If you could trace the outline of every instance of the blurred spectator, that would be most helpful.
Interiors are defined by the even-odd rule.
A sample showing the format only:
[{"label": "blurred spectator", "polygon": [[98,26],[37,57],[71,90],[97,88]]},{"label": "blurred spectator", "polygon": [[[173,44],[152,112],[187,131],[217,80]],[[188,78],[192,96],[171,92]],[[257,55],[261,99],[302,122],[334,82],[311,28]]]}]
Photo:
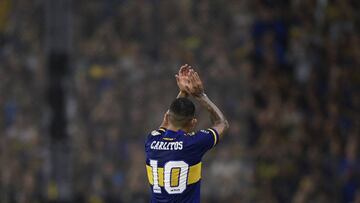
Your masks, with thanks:
[{"label": "blurred spectator", "polygon": [[[229,134],[216,149],[205,157],[203,179],[203,202],[292,202],[296,203],[313,202],[360,202],[360,164],[359,71],[360,61],[359,4],[356,0],[302,1],[265,0],[223,1],[215,0],[185,1],[111,1],[77,0],[74,4],[74,58],[69,97],[70,131],[73,150],[73,187],[76,201],[98,203],[107,202],[146,202],[148,198],[148,187],[144,164],[143,143],[145,134],[158,126],[168,105],[177,93],[173,75],[182,63],[193,64],[203,78],[207,93],[223,108],[230,121],[231,127]],[[46,128],[46,102],[43,95],[45,82],[43,20],[44,1],[6,0],[0,2],[0,109],[0,202],[39,202],[56,197],[56,189],[48,178],[48,142]],[[199,109],[199,129],[208,125],[207,115]]]}]

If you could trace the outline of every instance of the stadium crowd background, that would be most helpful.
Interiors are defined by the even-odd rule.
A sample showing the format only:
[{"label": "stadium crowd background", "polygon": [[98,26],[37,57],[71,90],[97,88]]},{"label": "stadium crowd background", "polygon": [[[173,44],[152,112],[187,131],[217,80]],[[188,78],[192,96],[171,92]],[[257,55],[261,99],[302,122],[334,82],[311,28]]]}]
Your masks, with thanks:
[{"label": "stadium crowd background", "polygon": [[[77,202],[103,203],[122,202],[146,202],[148,198],[148,185],[145,173],[143,143],[147,132],[158,127],[163,115],[172,99],[178,94],[174,75],[182,63],[193,64],[204,80],[206,92],[223,109],[231,124],[229,133],[218,147],[206,156],[203,167],[202,203],[230,202],[282,202],[305,203],[360,202],[359,107],[360,53],[360,16],[359,2],[355,0],[280,0],[268,1],[262,0],[222,1],[218,0],[184,1],[109,0],[101,1],[77,0],[74,4],[74,23],[73,66],[69,81],[68,110],[73,162],[73,191]],[[2,0],[0,6],[0,202],[34,203],[57,199],[57,189],[48,177],[49,157],[46,106],[44,84],[46,80],[44,56],[44,29],[43,0]],[[205,113],[200,110],[200,127],[205,127],[209,122]]]}]

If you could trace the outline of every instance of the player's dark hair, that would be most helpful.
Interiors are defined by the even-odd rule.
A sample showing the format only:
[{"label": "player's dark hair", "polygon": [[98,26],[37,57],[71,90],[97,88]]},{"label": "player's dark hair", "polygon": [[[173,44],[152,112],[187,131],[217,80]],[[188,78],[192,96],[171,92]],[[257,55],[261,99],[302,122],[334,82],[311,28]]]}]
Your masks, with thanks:
[{"label": "player's dark hair", "polygon": [[170,118],[172,123],[178,126],[183,126],[195,116],[195,106],[193,102],[190,99],[186,98],[177,98],[171,103],[170,108]]}]

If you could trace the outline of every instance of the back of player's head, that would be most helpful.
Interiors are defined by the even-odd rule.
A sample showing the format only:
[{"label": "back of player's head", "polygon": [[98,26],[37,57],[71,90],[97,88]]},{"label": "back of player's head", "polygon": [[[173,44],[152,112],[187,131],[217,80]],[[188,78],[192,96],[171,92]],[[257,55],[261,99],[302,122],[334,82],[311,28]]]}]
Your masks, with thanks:
[{"label": "back of player's head", "polygon": [[170,122],[175,125],[181,127],[185,126],[186,124],[194,118],[195,114],[195,106],[193,102],[190,99],[186,98],[177,98],[171,103],[170,108]]}]

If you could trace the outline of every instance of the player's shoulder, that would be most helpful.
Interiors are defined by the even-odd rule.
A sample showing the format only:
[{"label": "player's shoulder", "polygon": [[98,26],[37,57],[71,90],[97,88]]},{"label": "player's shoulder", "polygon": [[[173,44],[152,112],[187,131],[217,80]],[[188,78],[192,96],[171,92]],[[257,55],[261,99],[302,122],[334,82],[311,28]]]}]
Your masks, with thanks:
[{"label": "player's shoulder", "polygon": [[196,141],[194,142],[205,143],[209,143],[209,145],[214,146],[219,142],[219,137],[218,133],[215,129],[211,128],[207,128],[209,129],[202,129],[192,133],[189,135]]},{"label": "player's shoulder", "polygon": [[211,128],[206,128],[208,129],[202,129],[195,132],[186,133],[185,135],[191,137],[196,138],[201,137],[205,137],[209,136],[214,137],[215,140],[218,140],[219,136],[217,131],[215,129]]},{"label": "player's shoulder", "polygon": [[209,135],[209,134],[213,135],[218,136],[218,134],[216,130],[212,128],[207,128],[209,129],[203,129],[199,130],[193,134],[196,135],[200,135],[204,134]]}]

